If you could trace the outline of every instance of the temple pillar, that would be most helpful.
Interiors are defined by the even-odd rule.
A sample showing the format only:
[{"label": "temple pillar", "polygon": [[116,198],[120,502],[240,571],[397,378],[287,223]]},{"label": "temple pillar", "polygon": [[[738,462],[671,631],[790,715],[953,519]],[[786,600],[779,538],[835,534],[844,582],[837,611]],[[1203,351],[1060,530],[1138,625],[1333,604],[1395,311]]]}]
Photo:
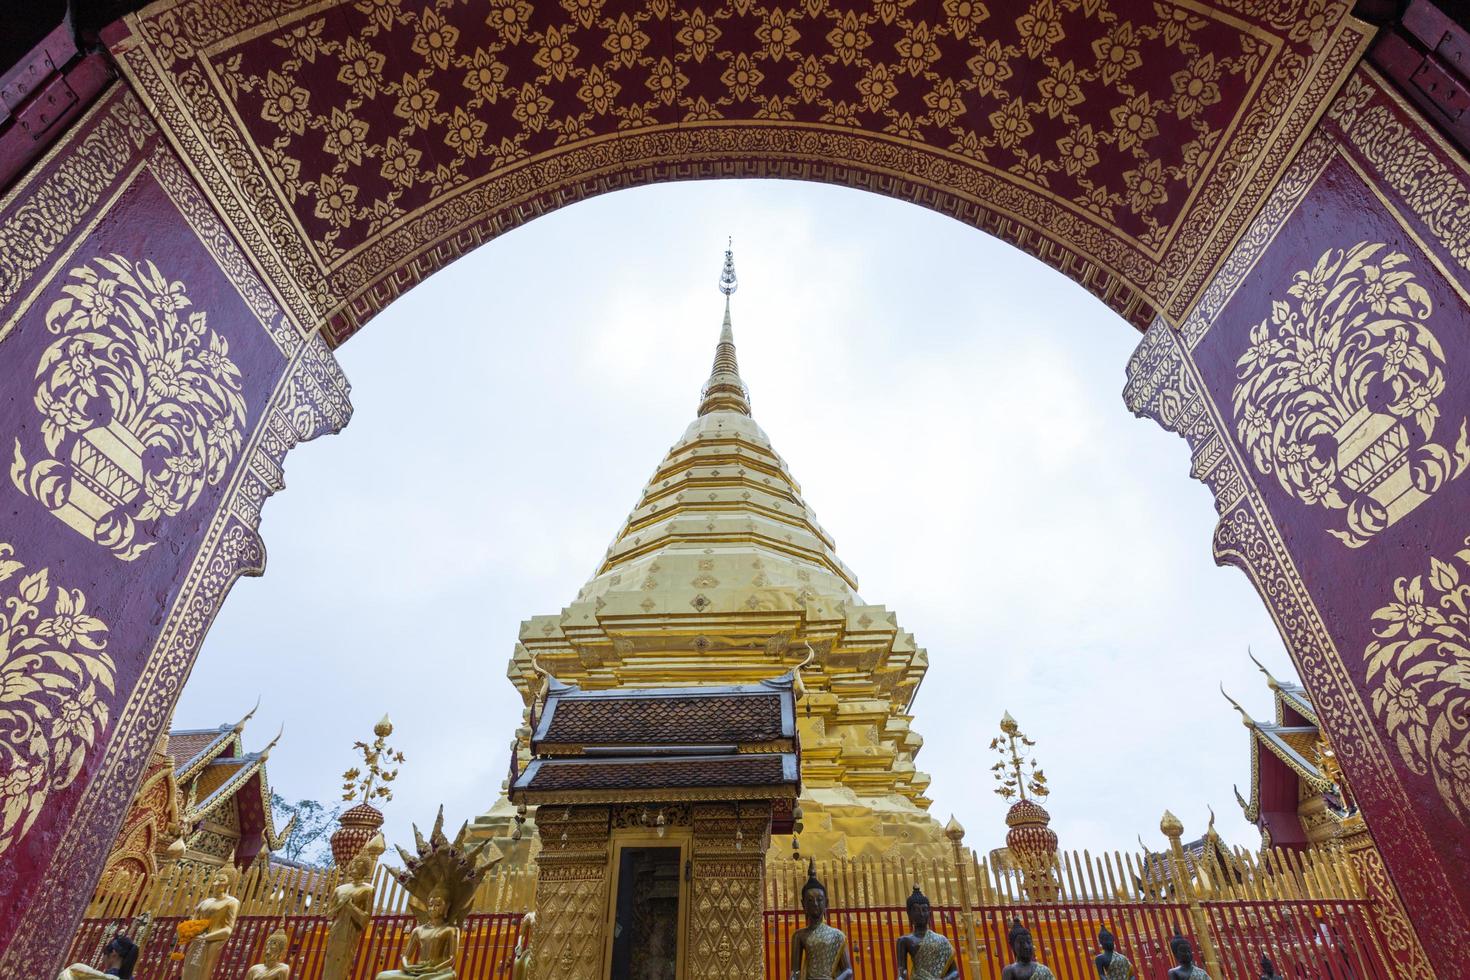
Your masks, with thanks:
[{"label": "temple pillar", "polygon": [[532,977],[562,980],[599,980],[603,975],[608,906],[611,810],[609,806],[540,806],[538,829],[541,843],[536,890],[537,932]]},{"label": "temple pillar", "polygon": [[1211,488],[1221,517],[1213,540],[1216,561],[1241,567],[1261,591],[1369,826],[1384,838],[1382,887],[1395,889],[1435,969],[1419,958],[1414,975],[1453,974],[1470,940],[1470,772],[1461,720],[1470,704],[1470,681],[1450,666],[1470,635],[1459,597],[1470,573],[1470,273],[1464,217],[1470,210],[1470,169],[1370,68],[1361,67],[1350,77],[1187,318],[1176,327],[1157,320],[1130,362],[1125,397],[1130,409],[1184,436],[1191,445],[1193,475]]},{"label": "temple pillar", "polygon": [[764,870],[773,812],[768,800],[745,803],[695,803],[692,814],[693,829],[689,929],[685,976],[691,980],[723,980],[730,977],[759,977],[764,972]]},{"label": "temple pillar", "polygon": [[282,457],[297,442],[342,427],[350,416],[347,385],[325,343],[285,311],[131,91],[114,83],[0,199],[0,445],[0,627],[17,668],[48,671],[53,681],[34,691],[8,684],[0,698],[10,720],[0,784],[0,976],[53,977],[208,627],[236,576],[261,572],[265,555],[257,530],[263,501],[282,486]]}]

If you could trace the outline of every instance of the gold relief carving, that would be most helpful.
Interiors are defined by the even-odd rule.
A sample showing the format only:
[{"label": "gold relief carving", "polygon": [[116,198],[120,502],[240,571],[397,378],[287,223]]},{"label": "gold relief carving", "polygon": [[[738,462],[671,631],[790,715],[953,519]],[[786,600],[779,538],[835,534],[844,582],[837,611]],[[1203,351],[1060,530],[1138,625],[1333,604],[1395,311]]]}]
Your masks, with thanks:
[{"label": "gold relief carving", "polygon": [[[1158,319],[1130,360],[1125,397],[1130,409],[1186,437],[1194,456],[1193,475],[1211,485],[1221,517],[1213,537],[1216,562],[1233,564],[1243,569],[1268,605],[1297,668],[1359,798],[1377,800],[1376,818],[1395,828],[1396,844],[1405,856],[1401,886],[1430,908],[1455,908],[1438,856],[1413,815],[1385,744],[1334,643],[1265,508],[1238,452],[1203,391],[1184,338]],[[1320,161],[1307,161],[1307,168],[1320,170]],[[1207,456],[1214,461],[1207,470],[1200,465]]]},{"label": "gold relief carving", "polygon": [[111,715],[107,699],[114,691],[115,667],[107,648],[108,625],[87,612],[87,597],[80,591],[52,582],[48,568],[28,570],[10,543],[0,543],[0,694],[0,718],[5,730],[0,750],[0,855],[27,833],[53,790],[63,790],[74,782],[89,751],[107,727]]},{"label": "gold relief carving", "polygon": [[57,337],[41,355],[34,401],[48,458],[28,462],[17,438],[10,475],[17,489],[42,503],[71,528],[128,562],[156,544],[139,540],[139,523],[178,514],[195,504],[205,485],[218,485],[240,448],[245,418],[240,372],[229,356],[229,342],[208,327],[206,312],[191,308],[184,283],[168,279],[151,261],[136,264],[117,254],[71,270],[73,280],[46,312],[46,328]]},{"label": "gold relief carving", "polygon": [[1358,820],[1355,829],[1345,836],[1341,845],[1351,858],[1364,893],[1371,899],[1368,907],[1376,929],[1372,936],[1374,942],[1398,971],[1397,975],[1408,977],[1433,977],[1434,973],[1389,877],[1381,855],[1364,825]]},{"label": "gold relief carving", "polygon": [[[132,696],[118,709],[112,736],[78,804],[77,813],[105,813],[119,786],[131,786],[141,775],[204,634],[229,588],[240,574],[259,574],[264,565],[264,548],[257,531],[262,502],[281,485],[281,460],[296,443],[342,428],[351,416],[347,382],[322,338],[293,337],[283,345],[283,335],[295,330],[279,312],[267,316],[269,299],[239,247],[171,153],[163,149],[149,157],[147,170],[159,179],[184,216],[286,354],[283,377],[254,432],[242,439],[242,463],[233,470],[223,501],[202,530],[198,550],[152,646]],[[92,879],[112,842],[93,819],[69,821],[26,915],[0,961],[0,976],[34,976],[36,963],[61,961],[69,937],[49,927],[80,915],[87,896],[75,883]],[[92,110],[105,120],[136,118],[146,127],[133,92],[117,87]],[[235,10],[234,5],[219,5],[201,14],[202,25]],[[43,178],[48,184],[67,172],[71,159],[63,153],[55,171]],[[85,210],[66,210],[62,216],[72,229],[86,217]],[[62,142],[57,152],[89,152],[90,138],[79,147]]]},{"label": "gold relief carving", "polygon": [[1438,240],[1439,244],[1462,269],[1470,270],[1470,174],[1454,172],[1445,162],[1445,157],[1460,158],[1455,150],[1435,152],[1436,140],[1433,135],[1406,125],[1395,117],[1388,106],[1374,99],[1379,89],[1362,75],[1354,76],[1329,111],[1329,117],[1341,127],[1349,143],[1364,157],[1378,175]]},{"label": "gold relief carving", "polygon": [[1346,511],[1347,528],[1328,531],[1350,547],[1358,547],[1424,502],[1446,482],[1461,475],[1470,461],[1465,419],[1453,452],[1431,439],[1439,417],[1437,401],[1444,388],[1444,351],[1427,324],[1434,310],[1430,296],[1406,267],[1410,257],[1383,244],[1360,243],[1350,248],[1325,251],[1312,269],[1296,271],[1285,298],[1272,301],[1270,314],[1250,330],[1251,346],[1238,358],[1233,403],[1236,432],[1259,473],[1275,476],[1282,488],[1305,504]]},{"label": "gold relief carving", "polygon": [[[357,35],[342,39],[313,35],[322,19],[291,22],[298,3],[235,2],[228,13],[184,0],[129,21],[135,35],[116,52],[129,76],[146,93],[250,250],[284,279],[278,286],[304,321],[325,315],[339,340],[424,273],[530,216],[516,206],[534,201],[533,210],[659,177],[647,168],[666,166],[684,176],[764,175],[832,179],[933,204],[1025,248],[1080,280],[1135,323],[1143,319],[1141,292],[1179,315],[1196,295],[1182,280],[1211,265],[1260,195],[1274,180],[1295,141],[1339,81],[1368,34],[1344,15],[1347,4],[1316,1],[1305,17],[1299,3],[1224,3],[1254,24],[1160,5],[1127,22],[1101,3],[1086,14],[1112,24],[1080,61],[1048,54],[1076,15],[1070,5],[1042,4],[1014,19],[1016,45],[985,38],[991,12],[980,3],[948,3],[935,23],[912,17],[900,3],[832,18],[812,5],[764,9],[747,51],[724,22],[751,9],[744,3],[684,13],[655,0],[638,12],[603,18],[594,2],[564,3],[569,20],[533,30],[529,4],[501,2],[490,17],[501,44],[471,52],[443,11],[361,3]],[[397,28],[422,70],[402,77],[419,85],[432,72],[440,91],[452,80],[476,93],[466,109],[423,104],[418,139],[446,150],[436,168],[420,172],[423,155],[402,134],[372,133],[363,142],[294,77],[302,63],[330,57],[359,105],[400,84],[367,82]],[[1009,134],[1030,117],[1066,120],[1080,108],[1141,96],[1148,111],[1124,116],[1145,129],[1159,113],[1188,122],[1195,132],[1168,160],[1152,159],[1142,140],[1086,127],[1046,148],[1019,145]],[[739,129],[760,121],[786,134],[815,124],[784,125],[804,102],[836,131],[883,138],[849,145],[861,155],[846,157],[747,146]],[[281,94],[268,112],[300,120],[275,146],[252,147],[234,105],[251,86]],[[333,133],[347,133],[354,149],[335,153],[330,182],[303,180],[292,142],[338,145]],[[599,119],[611,115],[622,134],[659,136],[640,161],[624,141],[547,168],[560,151],[592,148]],[[1223,98],[1226,78],[1249,92],[1242,120],[1205,124],[1202,111]],[[974,160],[990,162],[967,181],[987,183],[985,193],[956,195],[932,170],[943,161],[975,170]],[[1149,45],[1179,60],[1147,93],[1136,72]],[[1138,160],[1115,173],[1100,171],[1089,141],[1131,150]],[[967,130],[963,112],[979,98],[997,100],[1001,125]],[[704,138],[711,160],[684,144],[682,126],[728,118],[733,123]],[[694,99],[683,92],[695,65],[720,64],[717,89]],[[236,45],[265,33],[280,54],[241,67]],[[291,209],[302,194],[333,225],[309,236]],[[665,23],[677,47],[671,57],[648,55],[649,24]],[[943,78],[937,60],[953,49],[972,54],[970,74]],[[1240,50],[1203,50],[1199,31],[1235,31]],[[682,108],[681,125],[669,132],[648,124],[665,104]],[[555,149],[527,158],[526,136],[554,130]],[[412,206],[398,199],[420,179],[434,187],[432,199]],[[1137,213],[1145,226],[1134,240],[1113,227],[1116,218]],[[487,114],[496,103],[514,107],[511,130]],[[873,43],[878,23],[900,28],[898,42]],[[373,200],[358,172],[391,185]],[[1078,186],[1053,193],[1054,174],[1064,171]],[[894,106],[897,93],[920,98],[913,113]],[[497,183],[471,207],[455,198]],[[530,57],[512,60],[500,52],[521,47]]]},{"label": "gold relief carving", "polygon": [[[69,151],[60,157],[55,170],[32,189],[30,178],[24,179],[6,196],[19,202],[0,222],[0,254],[6,257],[0,268],[0,308],[9,306],[32,275],[55,256],[59,244],[101,199],[104,192],[123,172],[138,150],[158,133],[131,93],[110,100],[104,99],[74,125],[93,127],[74,148],[63,142],[53,154],[32,167],[29,173],[36,174],[65,146]],[[8,332],[11,324],[0,325],[0,339]]]},{"label": "gold relief carving", "polygon": [[1406,766],[1417,775],[1431,774],[1444,804],[1464,823],[1470,815],[1470,615],[1466,615],[1470,593],[1470,540],[1448,560],[1432,557],[1424,574],[1395,579],[1392,600],[1372,613],[1374,639],[1364,651],[1374,713],[1385,726]]}]

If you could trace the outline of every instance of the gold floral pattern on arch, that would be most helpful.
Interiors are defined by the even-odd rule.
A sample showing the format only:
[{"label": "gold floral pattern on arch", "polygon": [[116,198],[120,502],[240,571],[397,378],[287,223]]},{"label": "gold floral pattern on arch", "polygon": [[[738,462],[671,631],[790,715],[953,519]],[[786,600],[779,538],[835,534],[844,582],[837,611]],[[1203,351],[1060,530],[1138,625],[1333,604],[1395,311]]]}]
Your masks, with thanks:
[{"label": "gold floral pattern on arch", "polygon": [[1444,802],[1463,823],[1470,817],[1470,573],[1470,538],[1448,561],[1431,557],[1427,576],[1399,577],[1394,584],[1394,600],[1373,612],[1375,640],[1364,651],[1374,713],[1384,724],[1406,765],[1415,773],[1431,775]]},{"label": "gold floral pattern on arch", "polygon": [[1250,330],[1250,347],[1239,357],[1232,404],[1236,433],[1260,474],[1274,474],[1283,489],[1305,504],[1345,511],[1346,527],[1328,531],[1350,547],[1359,547],[1423,503],[1447,482],[1462,475],[1470,461],[1466,419],[1461,419],[1454,451],[1433,439],[1439,419],[1438,401],[1445,388],[1445,353],[1428,325],[1434,309],[1430,295],[1406,267],[1409,257],[1381,243],[1362,242],[1347,249],[1326,250],[1312,268],[1295,272],[1286,299],[1272,300],[1270,314]]},{"label": "gold floral pattern on arch", "polygon": [[24,563],[14,558],[14,545],[0,541],[0,855],[27,833],[52,791],[64,789],[75,780],[89,751],[110,721],[106,697],[115,690],[115,665],[106,650],[108,626],[87,611],[87,598],[81,591],[53,584],[47,568],[27,572]]},{"label": "gold floral pattern on arch", "polygon": [[230,357],[228,341],[207,326],[206,312],[192,308],[184,283],[168,279],[152,261],[134,263],[117,254],[71,270],[71,280],[45,314],[46,328],[57,337],[40,356],[34,399],[47,458],[29,461],[18,438],[10,474],[15,485],[74,529],[123,560],[134,560],[156,542],[142,539],[145,524],[183,512],[196,502],[205,485],[218,485],[241,447],[246,411],[240,371]]}]

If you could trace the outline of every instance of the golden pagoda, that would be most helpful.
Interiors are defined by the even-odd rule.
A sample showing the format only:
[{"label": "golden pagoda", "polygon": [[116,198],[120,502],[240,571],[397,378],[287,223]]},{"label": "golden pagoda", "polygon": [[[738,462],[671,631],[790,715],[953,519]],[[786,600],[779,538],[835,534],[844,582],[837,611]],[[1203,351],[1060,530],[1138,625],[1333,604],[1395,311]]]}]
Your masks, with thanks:
[{"label": "golden pagoda", "polygon": [[[544,672],[586,690],[753,683],[800,668],[799,735],[802,744],[799,853],[816,858],[864,855],[945,856],[951,850],[942,828],[928,813],[928,775],[914,768],[922,740],[911,726],[913,705],[928,659],[889,609],[862,600],[854,574],[837,556],[834,543],[801,495],[798,483],[751,413],[751,399],[738,367],[729,300],[737,285],[732,254],[726,250],[720,284],[726,307],[711,373],[703,388],[696,417],[660,463],[591,579],[561,612],[525,620],[507,672],[526,704],[526,721]],[[521,825],[503,789],[500,801],[475,823],[476,834],[497,840],[511,865],[529,860],[535,835]],[[530,761],[528,724],[521,725],[514,744],[518,772]],[[789,835],[773,838],[771,856],[790,856],[794,843]]]}]

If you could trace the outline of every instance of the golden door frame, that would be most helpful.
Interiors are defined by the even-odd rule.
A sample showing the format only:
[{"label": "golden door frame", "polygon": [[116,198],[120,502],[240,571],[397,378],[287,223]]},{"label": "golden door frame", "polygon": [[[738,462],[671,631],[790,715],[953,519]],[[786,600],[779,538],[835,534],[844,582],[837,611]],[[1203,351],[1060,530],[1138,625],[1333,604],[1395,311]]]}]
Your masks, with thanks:
[{"label": "golden door frame", "polygon": [[601,976],[610,978],[622,851],[631,847],[649,847],[678,848],[680,865],[678,895],[676,980],[685,980],[688,930],[689,901],[692,889],[688,874],[693,855],[693,827],[687,826],[667,827],[662,835],[653,829],[640,827],[615,829],[609,841],[608,852],[606,903],[604,919],[604,946]]}]

